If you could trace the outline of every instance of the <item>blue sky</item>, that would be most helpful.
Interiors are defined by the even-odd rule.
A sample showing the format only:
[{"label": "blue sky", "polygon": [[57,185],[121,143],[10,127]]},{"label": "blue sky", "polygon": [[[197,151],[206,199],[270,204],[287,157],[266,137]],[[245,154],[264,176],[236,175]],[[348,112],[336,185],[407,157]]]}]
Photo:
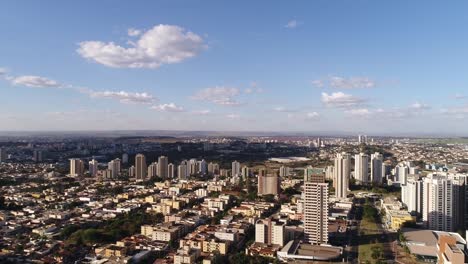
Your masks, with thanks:
[{"label": "blue sky", "polygon": [[302,131],[311,132],[330,131],[360,133],[434,133],[463,135],[468,129],[468,30],[467,1],[451,1],[450,4],[432,1],[156,1],[1,1],[0,6],[0,130],[99,130],[132,129],[274,131]]}]

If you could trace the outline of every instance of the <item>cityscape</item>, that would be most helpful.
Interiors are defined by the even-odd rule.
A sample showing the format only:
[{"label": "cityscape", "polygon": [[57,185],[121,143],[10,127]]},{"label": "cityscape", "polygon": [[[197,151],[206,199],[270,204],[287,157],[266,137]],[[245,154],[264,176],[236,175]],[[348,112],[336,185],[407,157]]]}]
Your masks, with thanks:
[{"label": "cityscape", "polygon": [[0,159],[0,263],[69,264],[259,264],[284,263],[425,264],[468,264],[468,87],[467,1],[440,3],[433,1],[211,1],[47,1],[7,0],[0,3]]}]

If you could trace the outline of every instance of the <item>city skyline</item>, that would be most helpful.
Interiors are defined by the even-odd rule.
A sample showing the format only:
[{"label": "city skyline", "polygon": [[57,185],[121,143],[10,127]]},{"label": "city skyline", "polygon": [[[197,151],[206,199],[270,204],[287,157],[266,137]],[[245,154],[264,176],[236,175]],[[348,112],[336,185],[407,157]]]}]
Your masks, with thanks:
[{"label": "city skyline", "polygon": [[464,121],[468,112],[466,88],[468,77],[465,73],[468,38],[461,33],[468,21],[463,12],[468,5],[464,2],[454,2],[449,6],[431,2],[393,3],[317,1],[268,5],[243,1],[234,3],[202,2],[149,2],[139,6],[128,3],[82,1],[78,3],[5,1],[0,4],[0,31],[3,35],[0,66],[0,131],[159,130],[204,131],[270,131],[319,133],[325,131],[356,133],[462,135],[468,131]]}]

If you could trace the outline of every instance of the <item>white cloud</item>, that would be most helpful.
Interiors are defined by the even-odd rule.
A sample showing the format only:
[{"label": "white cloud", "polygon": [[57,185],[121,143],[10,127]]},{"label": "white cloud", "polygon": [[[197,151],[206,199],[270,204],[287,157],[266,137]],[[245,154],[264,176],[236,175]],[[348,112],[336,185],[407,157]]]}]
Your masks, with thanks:
[{"label": "white cloud", "polygon": [[210,88],[206,88],[199,91],[194,95],[191,98],[195,100],[208,101],[220,105],[232,106],[236,106],[241,104],[234,98],[240,94],[240,90],[236,88],[224,87],[214,87]]},{"label": "white cloud", "polygon": [[196,110],[192,111],[193,114],[200,115],[207,115],[211,113],[211,110],[206,109],[204,110]]},{"label": "white cloud", "polygon": [[466,95],[460,94],[456,94],[455,97],[455,99],[460,99],[461,100],[462,99],[466,99],[468,97]]},{"label": "white cloud", "polygon": [[343,89],[365,88],[374,88],[376,85],[375,81],[374,81],[367,77],[353,77],[347,78],[336,76],[331,76],[329,79],[329,83],[332,88]]},{"label": "white cloud", "polygon": [[296,112],[295,110],[289,109],[285,107],[281,106],[273,108],[274,111],[279,112]]},{"label": "white cloud", "polygon": [[178,106],[173,103],[168,103],[170,104],[162,104],[153,106],[150,108],[158,111],[167,112],[181,112],[185,111],[183,107]]},{"label": "white cloud", "polygon": [[287,28],[288,28],[292,29],[297,27],[301,24],[296,20],[291,20],[284,26]]},{"label": "white cloud", "polygon": [[132,37],[139,36],[141,34],[141,30],[140,30],[133,28],[129,28],[127,32],[128,35]]},{"label": "white cloud", "polygon": [[88,41],[80,42],[77,51],[82,57],[110,67],[121,68],[157,68],[163,64],[169,64],[178,63],[189,58],[191,58],[199,54],[206,46],[202,37],[181,27],[173,25],[164,25],[160,24],[145,32],[140,32],[140,38],[126,47],[110,42],[106,43],[101,41]]},{"label": "white cloud", "polygon": [[312,85],[318,88],[322,88],[326,86],[337,89],[348,89],[369,88],[373,88],[377,85],[375,81],[368,77],[351,77],[347,78],[338,76],[331,76],[325,79],[318,79],[312,81]]},{"label": "white cloud", "polygon": [[306,114],[306,118],[309,119],[315,119],[319,118],[320,114],[319,116],[319,113],[315,112],[310,112]]},{"label": "white cloud", "polygon": [[151,95],[147,93],[134,93],[123,91],[89,91],[88,94],[93,98],[107,98],[119,100],[122,103],[146,104],[148,104],[152,103],[158,99],[156,98],[155,98]]},{"label": "white cloud", "polygon": [[8,70],[5,68],[1,68],[0,66],[0,76],[4,75],[8,73]]},{"label": "white cloud", "polygon": [[344,112],[353,116],[364,117],[368,117],[372,115],[371,111],[369,109],[365,108],[362,108],[358,109],[351,109]]},{"label": "white cloud", "polygon": [[22,86],[32,87],[37,88],[58,88],[63,87],[63,85],[56,81],[44,77],[29,75],[24,75],[26,76],[21,76],[15,77],[10,80],[13,85]]},{"label": "white cloud", "polygon": [[417,102],[414,103],[409,106],[410,109],[417,110],[427,110],[431,108],[429,105]]},{"label": "white cloud", "polygon": [[321,100],[322,102],[328,106],[342,108],[347,108],[356,107],[365,104],[366,100],[361,98],[340,92],[337,92],[329,94],[325,93],[322,93]]},{"label": "white cloud", "polygon": [[313,80],[312,83],[313,86],[319,88],[323,88],[325,85],[323,80]]},{"label": "white cloud", "polygon": [[228,118],[231,119],[240,119],[240,115],[236,114],[229,114],[225,116]]}]

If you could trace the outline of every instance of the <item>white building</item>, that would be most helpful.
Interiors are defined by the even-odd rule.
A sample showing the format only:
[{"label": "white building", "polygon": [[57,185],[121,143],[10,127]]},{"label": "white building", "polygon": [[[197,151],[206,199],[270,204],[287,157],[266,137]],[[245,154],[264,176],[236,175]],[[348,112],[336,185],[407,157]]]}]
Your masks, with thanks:
[{"label": "white building", "polygon": [[370,181],[374,183],[381,184],[382,180],[385,175],[383,175],[383,155],[378,152],[373,153],[375,154],[371,154],[371,168]]},{"label": "white building", "polygon": [[335,194],[337,198],[346,198],[349,184],[350,173],[351,161],[351,157],[349,154],[345,153],[340,153],[342,154],[337,154],[337,155],[334,162],[335,166],[334,167],[334,172],[335,176],[334,179],[336,182],[335,186],[336,186]]},{"label": "white building", "polygon": [[368,155],[364,153],[360,153],[355,155],[355,166],[354,177],[358,183],[368,183],[369,181],[368,177],[369,165],[369,159]]},{"label": "white building", "polygon": [[233,161],[232,164],[232,171],[231,175],[232,177],[240,175],[240,163],[236,161]]},{"label": "white building", "polygon": [[98,161],[94,159],[90,161],[89,162],[89,172],[91,176],[95,177],[97,175],[98,169]]},{"label": "white building", "polygon": [[424,178],[423,185],[423,211],[422,218],[428,229],[450,232],[454,230],[453,219],[454,221],[454,214],[453,185],[452,180],[448,177],[435,174],[431,174]]},{"label": "white building", "polygon": [[269,218],[267,219],[260,219],[256,221],[255,228],[255,242],[262,243],[270,245],[275,245],[284,246],[286,236],[286,232],[285,227],[287,223]]}]

